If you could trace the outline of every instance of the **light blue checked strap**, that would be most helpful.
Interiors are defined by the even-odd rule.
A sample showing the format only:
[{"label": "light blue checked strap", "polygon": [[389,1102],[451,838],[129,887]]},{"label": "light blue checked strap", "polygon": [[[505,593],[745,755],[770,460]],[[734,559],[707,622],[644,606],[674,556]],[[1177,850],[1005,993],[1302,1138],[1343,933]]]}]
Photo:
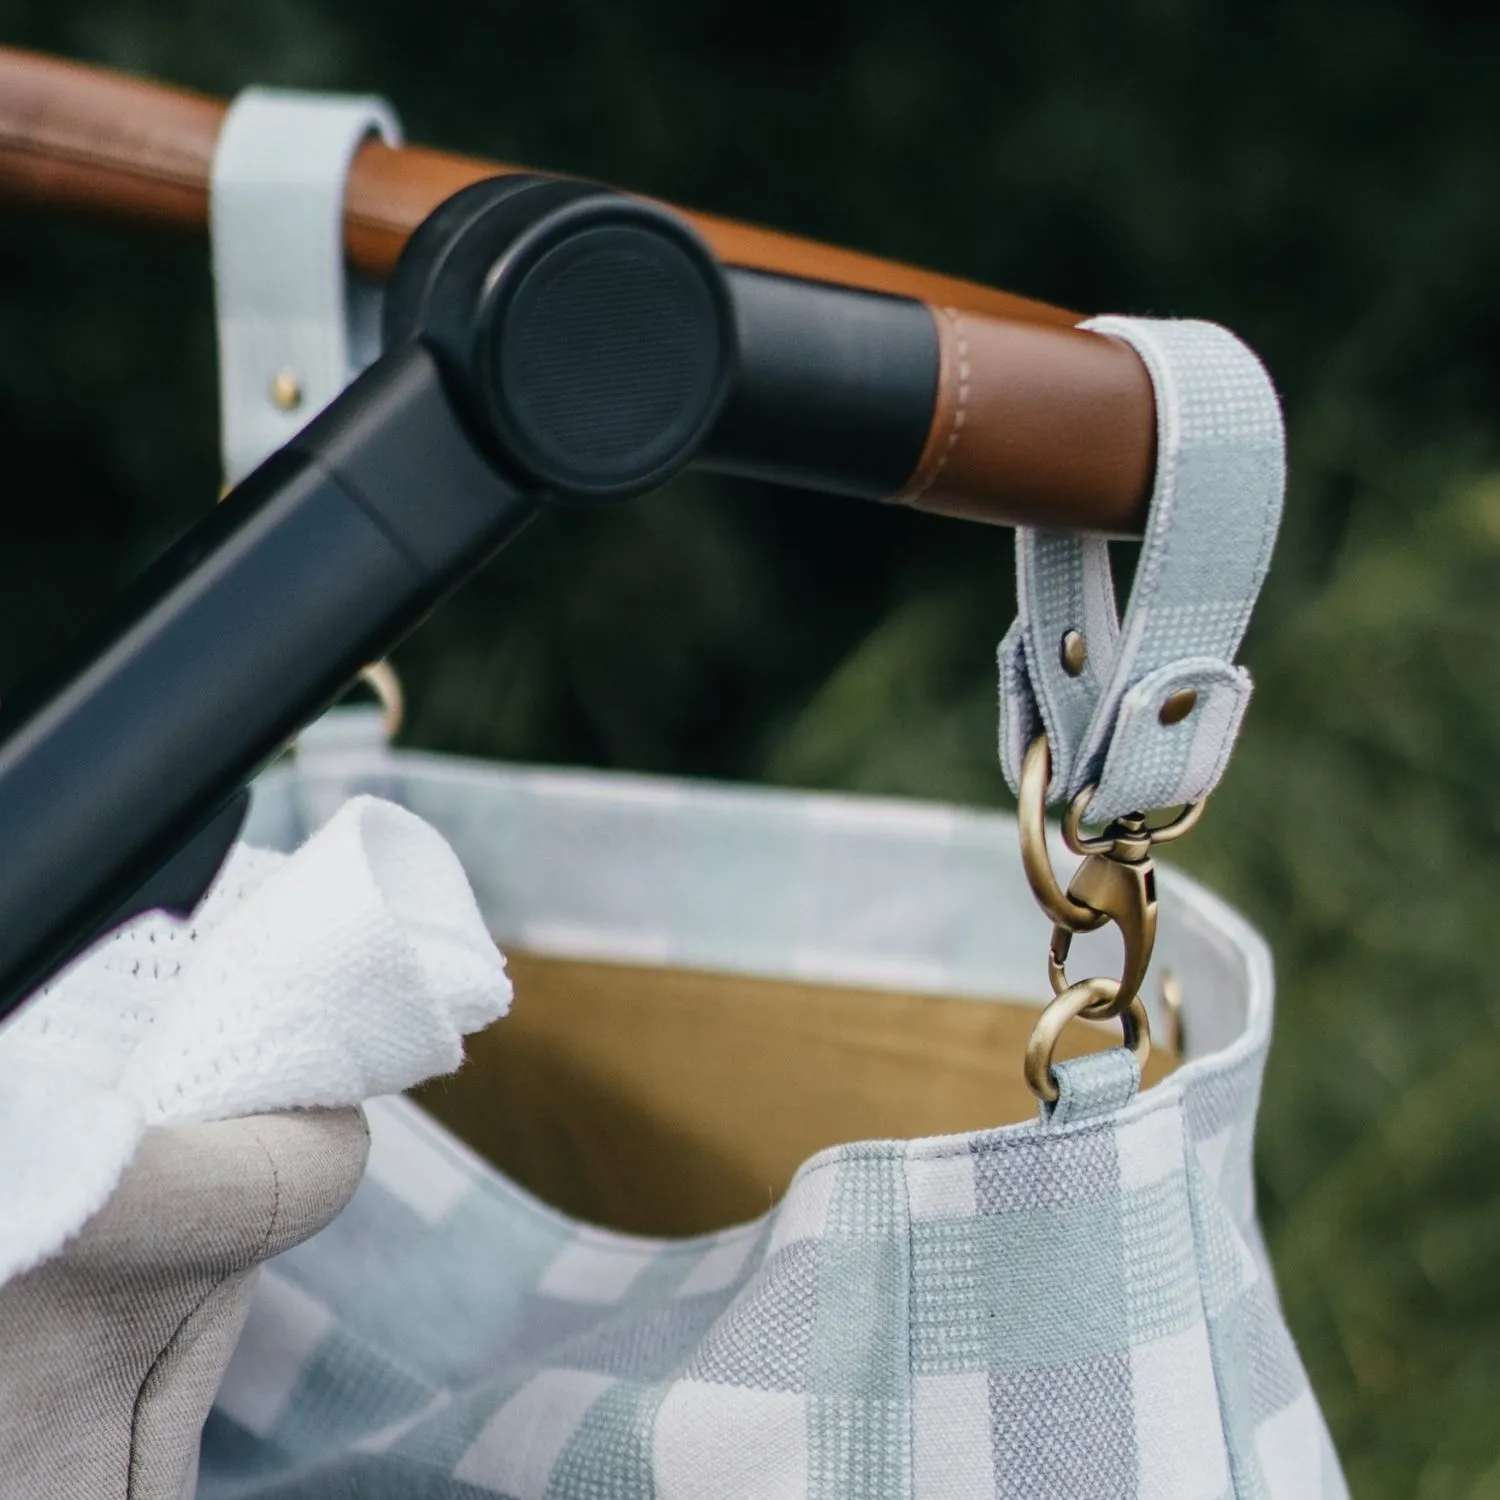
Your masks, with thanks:
[{"label": "light blue checked strap", "polygon": [[218,139],[211,177],[210,214],[219,350],[222,443],[225,478],[233,484],[294,435],[379,353],[379,291],[345,276],[342,206],[349,167],[357,148],[373,133],[392,145],[400,140],[400,126],[390,106],[380,99],[252,88],[235,98]]},{"label": "light blue checked strap", "polygon": [[[1029,742],[1045,729],[1054,768],[1048,801],[1066,802],[1093,784],[1092,821],[1196,801],[1213,789],[1225,766],[1251,692],[1250,676],[1233,661],[1266,572],[1279,521],[1284,487],[1284,437],[1278,401],[1267,373],[1251,351],[1226,330],[1207,323],[1106,317],[1083,326],[1132,344],[1150,372],[1157,404],[1158,459],[1148,525],[1124,622],[1117,615],[1106,542],[1029,529],[1017,532],[1018,617],[1000,647],[1002,764],[1014,789]],[[1196,693],[1196,705],[1180,722],[1163,723],[1159,716],[1166,699],[1187,688]],[[1076,676],[1063,663],[1062,642],[1074,630],[1084,637],[1087,658]]]}]

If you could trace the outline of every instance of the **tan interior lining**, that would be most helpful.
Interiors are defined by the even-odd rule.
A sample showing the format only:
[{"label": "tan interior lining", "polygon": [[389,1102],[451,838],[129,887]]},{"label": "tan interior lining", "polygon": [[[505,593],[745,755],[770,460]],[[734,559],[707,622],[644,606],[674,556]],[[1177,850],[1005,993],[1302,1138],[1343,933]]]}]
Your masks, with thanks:
[{"label": "tan interior lining", "polygon": [[[979,1129],[1031,1118],[1036,1106],[1020,1075],[1021,1052],[1038,1011],[1036,1005],[819,985],[689,970],[578,961],[510,951],[507,958],[517,993],[512,1015],[470,1041],[465,1069],[418,1091],[421,1104],[519,1183],[558,1209],[587,1221],[641,1234],[685,1236],[759,1216],[781,1195],[798,1165],[820,1149],[854,1140],[932,1135]],[[1070,1026],[1060,1057],[1115,1044],[1117,1027]],[[1157,1047],[1146,1072],[1148,1084],[1169,1073],[1176,1060]]]}]

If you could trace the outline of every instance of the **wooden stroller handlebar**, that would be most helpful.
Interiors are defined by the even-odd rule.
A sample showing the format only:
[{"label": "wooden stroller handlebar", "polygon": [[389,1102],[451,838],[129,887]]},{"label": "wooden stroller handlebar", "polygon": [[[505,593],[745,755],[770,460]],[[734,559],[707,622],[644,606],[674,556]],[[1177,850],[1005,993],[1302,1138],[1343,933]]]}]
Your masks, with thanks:
[{"label": "wooden stroller handlebar", "polygon": [[[864,254],[672,206],[727,265],[911,299],[930,309],[938,352],[927,440],[906,481],[885,499],[990,522],[1119,535],[1138,534],[1143,527],[1155,466],[1155,409],[1150,380],[1136,354],[1120,342],[1075,328],[1080,315],[1050,305]],[[0,203],[76,212],[138,225],[206,235],[211,162],[227,105],[200,94],[12,49],[0,48]],[[435,206],[460,188],[486,177],[528,169],[370,140],[353,163],[345,204],[345,245],[353,269],[377,281],[388,277],[408,237]]]}]

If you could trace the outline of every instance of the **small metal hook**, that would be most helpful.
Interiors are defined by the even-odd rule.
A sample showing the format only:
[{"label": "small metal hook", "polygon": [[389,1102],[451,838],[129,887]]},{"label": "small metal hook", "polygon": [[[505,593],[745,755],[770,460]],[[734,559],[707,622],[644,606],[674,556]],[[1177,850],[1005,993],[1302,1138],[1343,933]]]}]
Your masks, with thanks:
[{"label": "small metal hook", "polygon": [[[1157,928],[1157,898],[1152,846],[1176,839],[1195,826],[1205,803],[1189,804],[1166,823],[1152,827],[1141,813],[1130,813],[1111,822],[1098,837],[1085,837],[1081,825],[1096,788],[1090,785],[1073,798],[1063,818],[1062,835],[1067,847],[1084,858],[1064,891],[1052,867],[1045,824],[1046,798],[1051,776],[1051,757],[1046,735],[1039,735],[1029,746],[1023,763],[1018,796],[1018,818],[1023,866],[1034,896],[1054,925],[1046,964],[1055,998],[1035,1030],[1027,1058],[1027,1080],[1039,1097],[1049,1098],[1050,1060],[1058,1030],[1071,1018],[1102,1020],[1125,1017],[1127,1045],[1135,1046],[1137,1033],[1148,1048],[1149,1031],[1140,997],[1154,948]],[[1065,970],[1074,935],[1112,924],[1119,929],[1124,947],[1123,971],[1118,980],[1101,978],[1071,983]]]},{"label": "small metal hook", "polygon": [[[1115,853],[1089,855],[1077,871],[1067,891],[1068,899],[1088,909],[1096,916],[1095,927],[1111,922],[1119,929],[1124,947],[1124,961],[1116,995],[1093,1016],[1100,1019],[1118,1016],[1141,991],[1154,947],[1157,923],[1157,904],[1153,862],[1147,852],[1132,860]],[[1056,995],[1071,987],[1064,968],[1075,929],[1058,923],[1054,928],[1048,961],[1049,976]]]}]

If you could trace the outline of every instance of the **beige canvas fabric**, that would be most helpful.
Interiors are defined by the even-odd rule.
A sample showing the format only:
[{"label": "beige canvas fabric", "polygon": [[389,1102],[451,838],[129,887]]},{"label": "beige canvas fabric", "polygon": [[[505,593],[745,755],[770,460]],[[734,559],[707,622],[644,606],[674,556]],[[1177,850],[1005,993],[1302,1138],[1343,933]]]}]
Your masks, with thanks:
[{"label": "beige canvas fabric", "polygon": [[[506,1021],[468,1038],[466,1066],[422,1085],[415,1095],[423,1107],[500,1170],[554,1208],[597,1225],[650,1237],[707,1233],[754,1219],[782,1197],[801,1163],[824,1149],[852,1141],[954,1134],[1035,1117],[1037,1105],[1017,1066],[1038,1013],[1035,1003],[801,982],[695,969],[557,958],[509,947],[506,962],[521,1001]],[[1060,1058],[1117,1044],[1120,1028],[1107,1024],[1069,1027]],[[1155,1032],[1144,1084],[1160,1082],[1177,1062],[1169,1026]]]},{"label": "beige canvas fabric", "polygon": [[110,1202],[60,1255],[0,1289],[0,1497],[30,1500],[177,1500],[191,1492],[200,1432],[243,1322],[258,1264],[318,1231],[342,1209],[361,1179],[368,1148],[368,1132],[358,1109],[298,1112],[151,1130]]}]

